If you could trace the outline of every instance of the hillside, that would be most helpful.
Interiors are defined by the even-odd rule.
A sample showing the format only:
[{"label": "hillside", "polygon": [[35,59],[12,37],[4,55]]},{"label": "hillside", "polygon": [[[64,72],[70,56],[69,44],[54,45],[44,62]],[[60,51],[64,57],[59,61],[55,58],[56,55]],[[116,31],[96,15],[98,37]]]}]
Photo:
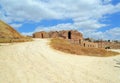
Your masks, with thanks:
[{"label": "hillside", "polygon": [[0,38],[22,38],[22,36],[15,30],[10,26],[4,22],[0,20]]},{"label": "hillside", "polygon": [[54,49],[67,53],[75,54],[80,55],[94,56],[103,57],[114,56],[120,54],[118,53],[106,50],[101,48],[87,47],[82,47],[79,45],[72,44],[69,42],[63,39],[57,38],[53,38],[52,40],[51,38],[51,43],[50,44]]},{"label": "hillside", "polygon": [[28,37],[25,37],[23,36],[14,29],[9,25],[4,22],[0,20],[0,43],[8,43],[17,42],[21,42],[32,41],[32,38]]}]

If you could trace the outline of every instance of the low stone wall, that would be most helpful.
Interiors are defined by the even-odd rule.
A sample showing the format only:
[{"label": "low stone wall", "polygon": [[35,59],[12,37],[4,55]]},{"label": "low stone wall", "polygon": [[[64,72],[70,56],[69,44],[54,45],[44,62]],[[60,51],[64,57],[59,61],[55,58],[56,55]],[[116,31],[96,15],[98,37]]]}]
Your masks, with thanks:
[{"label": "low stone wall", "polygon": [[98,43],[90,42],[81,40],[77,40],[71,39],[69,40],[68,38],[68,40],[70,43],[79,45],[83,47],[89,47],[94,48],[98,48]]},{"label": "low stone wall", "polygon": [[98,44],[93,42],[83,41],[82,45],[83,47],[87,47],[98,48]]},{"label": "low stone wall", "polygon": [[98,48],[107,48],[116,49],[120,49],[120,43],[112,42],[102,41],[98,41],[100,42],[95,42],[98,44]]},{"label": "low stone wall", "polygon": [[113,49],[120,49],[120,43],[114,43],[110,44],[110,47]]}]

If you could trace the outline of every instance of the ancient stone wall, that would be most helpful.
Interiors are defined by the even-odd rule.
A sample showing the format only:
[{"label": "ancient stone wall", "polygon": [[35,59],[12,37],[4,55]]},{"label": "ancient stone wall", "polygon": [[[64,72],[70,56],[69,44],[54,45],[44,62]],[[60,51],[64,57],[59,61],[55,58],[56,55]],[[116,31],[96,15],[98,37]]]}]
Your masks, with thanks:
[{"label": "ancient stone wall", "polygon": [[59,31],[59,35],[61,38],[68,39],[68,31],[62,30],[64,31]]},{"label": "ancient stone wall", "polygon": [[120,43],[114,43],[114,42],[110,44],[110,47],[113,49],[120,49]]},{"label": "ancient stone wall", "polygon": [[79,32],[75,30],[72,30],[68,31],[61,31],[59,32],[59,36],[65,38],[66,39],[79,40],[79,39],[83,40],[83,35]]},{"label": "ancient stone wall", "polygon": [[82,44],[83,47],[87,47],[98,48],[98,44],[93,42],[83,41]]},{"label": "ancient stone wall", "polygon": [[57,31],[52,31],[48,33],[50,38],[58,38],[59,36],[59,32]]},{"label": "ancient stone wall", "polygon": [[49,34],[47,32],[41,31],[43,32],[37,32],[33,34],[33,38],[49,38]]},{"label": "ancient stone wall", "polygon": [[68,30],[65,30],[61,31],[53,31],[47,32],[41,31],[43,32],[37,32],[33,34],[33,37],[36,38],[61,38],[66,39],[70,42],[74,44],[77,44],[84,47],[98,47],[98,45],[96,43],[87,41],[84,40],[82,33],[79,32],[75,30],[71,30],[67,31]]},{"label": "ancient stone wall", "polygon": [[120,49],[120,43],[111,42],[103,41],[99,41],[95,43],[98,43],[98,48],[107,48],[108,47],[112,49]]},{"label": "ancient stone wall", "polygon": [[47,38],[45,37],[54,38],[61,37],[65,39],[72,39],[77,40],[81,39],[82,41],[83,37],[82,34],[79,32],[75,30],[66,31],[62,30],[64,31],[53,31],[47,32],[41,31],[43,32],[37,32],[33,34],[33,37],[36,38]]},{"label": "ancient stone wall", "polygon": [[110,42],[106,41],[102,41],[94,42],[90,39],[89,38],[85,39],[83,37],[82,33],[79,32],[75,30],[64,30],[60,31],[56,31],[44,32],[46,31],[37,32],[33,34],[33,38],[61,38],[66,39],[70,42],[74,44],[77,44],[84,47],[91,47],[100,48],[104,48],[109,47],[113,49],[118,48],[120,49],[120,43]]},{"label": "ancient stone wall", "polygon": [[80,33],[76,31],[71,31],[71,32],[69,30],[68,34],[68,36],[70,32],[71,33],[71,40],[72,39],[79,40],[79,39],[83,40],[83,35]]}]

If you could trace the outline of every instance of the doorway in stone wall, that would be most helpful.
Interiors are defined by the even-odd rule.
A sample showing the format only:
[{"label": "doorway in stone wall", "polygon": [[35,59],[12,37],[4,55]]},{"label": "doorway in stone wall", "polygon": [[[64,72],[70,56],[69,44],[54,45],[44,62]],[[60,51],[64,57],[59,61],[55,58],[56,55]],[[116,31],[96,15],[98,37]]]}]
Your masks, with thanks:
[{"label": "doorway in stone wall", "polygon": [[85,44],[84,42],[84,46],[85,48]]},{"label": "doorway in stone wall", "polygon": [[41,38],[43,38],[43,32],[41,35]]},{"label": "doorway in stone wall", "polygon": [[68,34],[68,39],[71,39],[71,31],[69,31]]},{"label": "doorway in stone wall", "polygon": [[35,38],[35,34],[33,34],[33,38]]}]

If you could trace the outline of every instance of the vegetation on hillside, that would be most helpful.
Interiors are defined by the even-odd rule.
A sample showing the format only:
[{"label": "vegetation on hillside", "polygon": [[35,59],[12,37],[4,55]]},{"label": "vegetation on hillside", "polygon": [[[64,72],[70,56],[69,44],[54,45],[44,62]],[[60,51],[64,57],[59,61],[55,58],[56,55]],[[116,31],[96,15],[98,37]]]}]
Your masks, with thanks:
[{"label": "vegetation on hillside", "polygon": [[30,41],[33,39],[31,38],[22,36],[22,35],[9,25],[4,22],[0,20],[0,43],[6,43],[19,42],[23,42]]},{"label": "vegetation on hillside", "polygon": [[18,32],[13,28],[11,26],[0,20],[0,38],[22,38],[22,37],[19,32]]},{"label": "vegetation on hillside", "polygon": [[55,39],[51,39],[50,45],[54,48],[54,49],[59,50],[63,52],[74,54],[81,55],[95,56],[102,57],[114,56],[120,53],[109,51],[104,49],[98,48],[92,48],[82,47],[78,45],[72,44],[66,40],[57,38]]},{"label": "vegetation on hillside", "polygon": [[32,41],[32,38],[26,38],[28,37],[24,38],[20,38],[18,39],[10,38],[0,38],[0,43],[8,43],[19,42],[23,42]]}]

